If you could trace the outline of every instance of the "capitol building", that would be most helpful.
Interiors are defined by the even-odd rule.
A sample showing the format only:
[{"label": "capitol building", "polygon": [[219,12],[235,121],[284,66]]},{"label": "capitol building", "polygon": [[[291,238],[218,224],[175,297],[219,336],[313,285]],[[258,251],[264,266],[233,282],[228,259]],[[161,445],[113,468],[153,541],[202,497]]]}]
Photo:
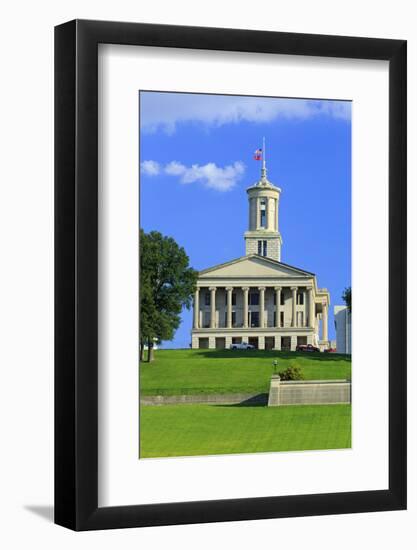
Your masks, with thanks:
[{"label": "capitol building", "polygon": [[248,203],[248,230],[244,233],[246,255],[200,271],[194,299],[192,338],[192,349],[205,348],[213,349],[229,348],[232,343],[247,342],[259,349],[288,350],[294,351],[299,344],[311,344],[323,350],[329,348],[328,329],[328,311],[330,304],[330,295],[326,288],[318,288],[316,274],[281,262],[282,238],[279,229],[279,205],[281,190],[267,179],[266,161],[263,157],[260,180],[247,189]]}]

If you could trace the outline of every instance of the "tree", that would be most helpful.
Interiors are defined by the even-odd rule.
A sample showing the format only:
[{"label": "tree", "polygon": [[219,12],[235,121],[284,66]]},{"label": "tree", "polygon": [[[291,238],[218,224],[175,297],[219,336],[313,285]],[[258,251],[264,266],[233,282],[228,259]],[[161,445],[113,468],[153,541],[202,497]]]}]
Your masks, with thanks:
[{"label": "tree", "polygon": [[342,299],[343,299],[345,303],[348,308],[349,312],[351,312],[351,307],[352,309],[351,302],[351,287],[346,287],[342,295]]},{"label": "tree", "polygon": [[196,284],[198,273],[189,266],[189,259],[184,249],[177,244],[173,238],[164,236],[156,230],[146,234],[141,228],[140,233],[140,341],[141,359],[143,359],[145,344],[148,348],[148,361],[153,361],[153,347],[155,341],[171,340],[180,324],[180,315],[183,307],[190,308]]}]

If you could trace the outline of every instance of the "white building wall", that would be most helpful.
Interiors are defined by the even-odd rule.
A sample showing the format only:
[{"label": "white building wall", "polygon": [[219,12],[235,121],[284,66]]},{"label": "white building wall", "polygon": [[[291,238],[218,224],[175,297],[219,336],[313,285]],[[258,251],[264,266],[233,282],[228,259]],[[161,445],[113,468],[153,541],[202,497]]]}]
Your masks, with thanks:
[{"label": "white building wall", "polygon": [[340,305],[334,307],[334,314],[336,333],[336,349],[338,353],[351,354],[351,315],[347,307],[348,306]]}]

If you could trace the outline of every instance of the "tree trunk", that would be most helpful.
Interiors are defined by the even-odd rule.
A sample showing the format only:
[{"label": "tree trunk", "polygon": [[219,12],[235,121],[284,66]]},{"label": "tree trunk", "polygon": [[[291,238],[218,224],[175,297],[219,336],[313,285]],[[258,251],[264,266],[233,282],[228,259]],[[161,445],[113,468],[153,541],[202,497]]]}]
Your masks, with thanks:
[{"label": "tree trunk", "polygon": [[154,359],[154,344],[152,339],[148,339],[148,362],[152,362]]},{"label": "tree trunk", "polygon": [[141,339],[140,344],[140,361],[144,361],[144,343]]}]

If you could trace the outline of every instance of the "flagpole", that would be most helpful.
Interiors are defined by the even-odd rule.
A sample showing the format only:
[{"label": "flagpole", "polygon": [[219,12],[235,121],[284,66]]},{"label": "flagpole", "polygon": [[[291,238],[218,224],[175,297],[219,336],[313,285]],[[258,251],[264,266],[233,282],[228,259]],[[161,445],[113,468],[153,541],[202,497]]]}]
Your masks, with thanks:
[{"label": "flagpole", "polygon": [[262,158],[262,163],[263,161],[262,168],[262,178],[266,178],[266,154],[265,141],[265,137],[263,137],[263,141]]}]

